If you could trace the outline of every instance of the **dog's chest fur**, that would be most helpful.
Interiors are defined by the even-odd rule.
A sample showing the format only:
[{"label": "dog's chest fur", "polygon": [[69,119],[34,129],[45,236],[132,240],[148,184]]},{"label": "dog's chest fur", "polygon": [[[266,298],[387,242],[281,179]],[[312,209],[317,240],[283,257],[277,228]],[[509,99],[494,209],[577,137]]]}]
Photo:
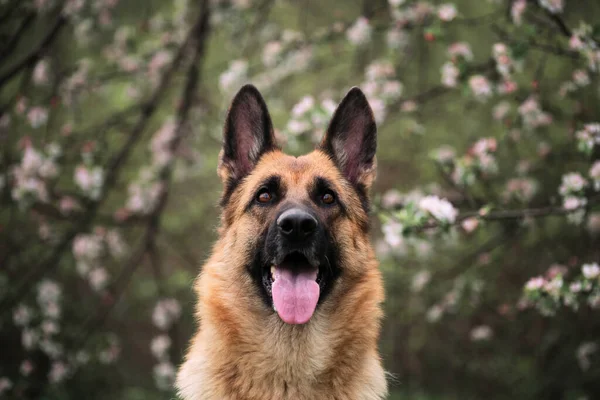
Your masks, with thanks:
[{"label": "dog's chest fur", "polygon": [[366,291],[368,280],[380,278],[376,275],[365,279],[364,291],[360,284],[345,296],[345,304],[337,310],[335,304],[319,311],[308,325],[294,326],[283,324],[274,313],[266,314],[261,307],[247,306],[255,303],[244,291],[245,281],[238,282],[239,289],[218,293],[220,274],[213,271],[209,264],[199,279],[197,288],[200,294],[199,312],[201,325],[178,376],[177,385],[183,398],[187,400],[239,399],[244,400],[300,400],[319,399],[372,400],[383,399],[387,392],[384,374],[376,349],[377,334],[381,312],[378,306],[379,293]]}]

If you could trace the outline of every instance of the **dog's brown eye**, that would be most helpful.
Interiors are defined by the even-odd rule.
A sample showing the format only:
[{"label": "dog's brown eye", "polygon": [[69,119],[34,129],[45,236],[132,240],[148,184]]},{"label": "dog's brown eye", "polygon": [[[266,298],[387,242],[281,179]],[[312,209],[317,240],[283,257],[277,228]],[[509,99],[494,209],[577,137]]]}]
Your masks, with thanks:
[{"label": "dog's brown eye", "polygon": [[322,198],[323,203],[329,205],[334,203],[335,202],[335,198],[333,194],[329,192],[323,195]]},{"label": "dog's brown eye", "polygon": [[273,198],[272,194],[270,193],[268,189],[262,189],[258,194],[256,200],[260,203],[269,203]]}]

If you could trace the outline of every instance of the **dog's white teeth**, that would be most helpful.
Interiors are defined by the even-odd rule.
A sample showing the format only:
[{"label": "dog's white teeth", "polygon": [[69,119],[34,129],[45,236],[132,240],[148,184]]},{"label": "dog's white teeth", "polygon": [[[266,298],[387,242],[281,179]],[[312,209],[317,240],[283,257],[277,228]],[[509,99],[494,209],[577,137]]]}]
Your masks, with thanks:
[{"label": "dog's white teeth", "polygon": [[274,282],[275,278],[275,266],[271,266],[270,273],[271,271],[271,277]]},{"label": "dog's white teeth", "polygon": [[275,304],[273,304],[273,311],[277,312]]}]

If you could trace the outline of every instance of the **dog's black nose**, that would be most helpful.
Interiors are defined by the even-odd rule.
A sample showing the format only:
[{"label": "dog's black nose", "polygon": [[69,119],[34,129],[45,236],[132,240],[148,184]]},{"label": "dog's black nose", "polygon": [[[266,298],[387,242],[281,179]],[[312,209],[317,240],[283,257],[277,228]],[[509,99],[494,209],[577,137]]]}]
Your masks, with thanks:
[{"label": "dog's black nose", "polygon": [[291,240],[302,240],[307,238],[315,232],[318,226],[318,222],[315,217],[303,210],[298,208],[292,208],[282,213],[277,219],[277,223],[280,233],[287,238]]}]

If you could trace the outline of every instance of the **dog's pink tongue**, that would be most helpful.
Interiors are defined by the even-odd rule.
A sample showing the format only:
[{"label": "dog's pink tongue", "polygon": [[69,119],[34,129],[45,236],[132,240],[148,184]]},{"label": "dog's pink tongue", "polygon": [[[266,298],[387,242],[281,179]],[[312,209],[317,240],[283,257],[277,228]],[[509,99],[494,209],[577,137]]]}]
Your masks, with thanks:
[{"label": "dog's pink tongue", "polygon": [[275,279],[272,285],[272,297],[276,310],[283,321],[289,324],[303,324],[309,321],[313,314],[319,298],[320,290],[319,286],[316,281],[318,270],[294,271],[288,269],[279,267],[275,267]]}]

